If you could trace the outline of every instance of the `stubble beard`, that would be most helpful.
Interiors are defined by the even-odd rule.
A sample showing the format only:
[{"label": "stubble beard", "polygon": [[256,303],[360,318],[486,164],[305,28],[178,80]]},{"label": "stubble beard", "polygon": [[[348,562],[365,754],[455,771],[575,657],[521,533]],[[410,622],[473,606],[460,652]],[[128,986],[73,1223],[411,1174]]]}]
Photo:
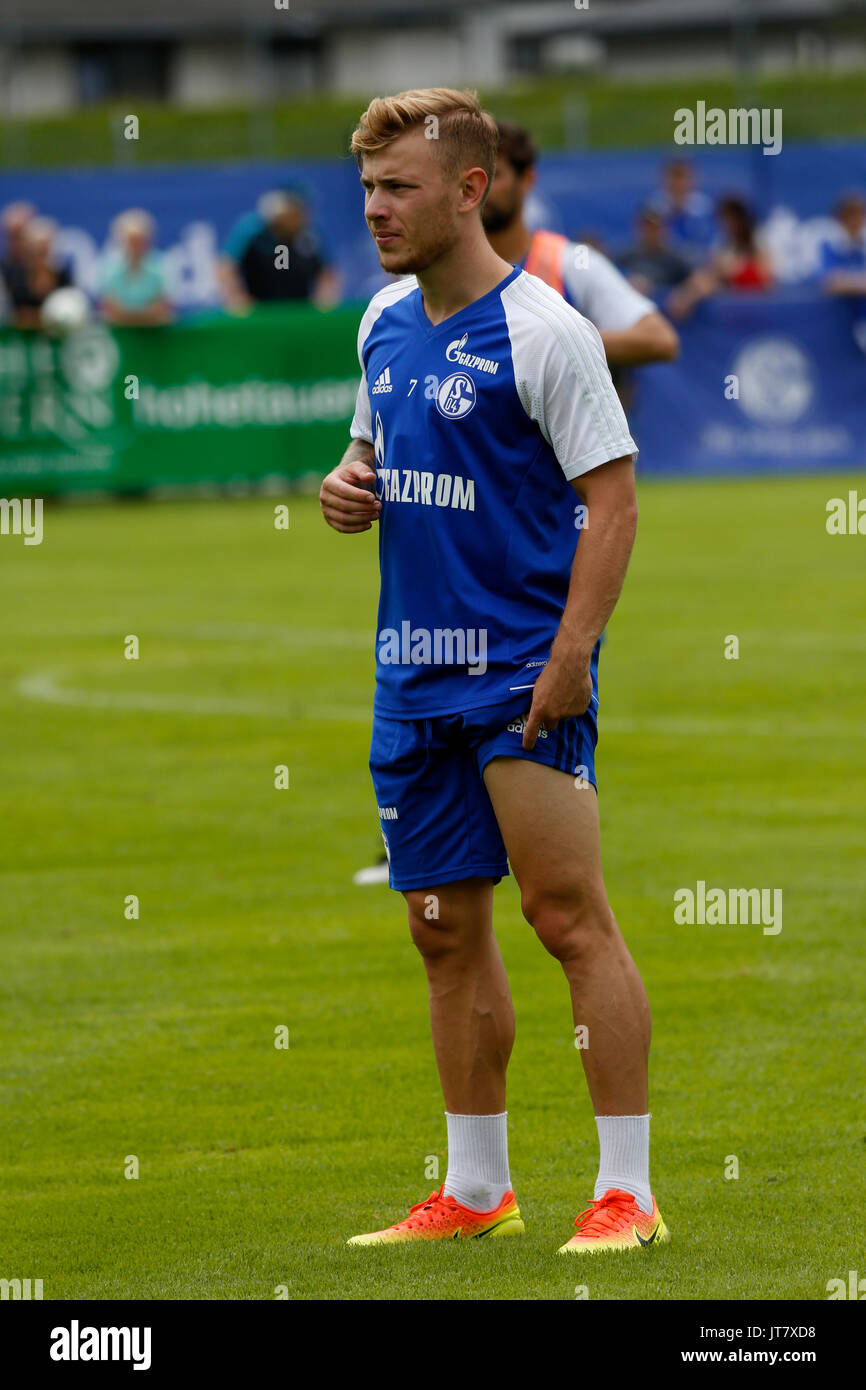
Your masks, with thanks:
[{"label": "stubble beard", "polygon": [[488,199],[482,210],[482,223],[487,234],[496,234],[504,231],[511,226],[518,214],[519,208],[518,200],[514,199],[508,206],[493,206]]},{"label": "stubble beard", "polygon": [[450,252],[457,243],[457,230],[442,212],[430,212],[423,234],[407,237],[408,245],[393,249],[378,249],[379,263],[386,272],[399,275],[422,273]]}]

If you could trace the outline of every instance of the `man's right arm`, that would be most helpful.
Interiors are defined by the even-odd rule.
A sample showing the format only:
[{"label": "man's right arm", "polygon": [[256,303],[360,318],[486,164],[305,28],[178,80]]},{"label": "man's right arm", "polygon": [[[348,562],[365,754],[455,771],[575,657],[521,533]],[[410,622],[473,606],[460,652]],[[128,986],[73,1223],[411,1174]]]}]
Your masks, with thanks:
[{"label": "man's right arm", "polygon": [[361,322],[358,332],[358,356],[361,375],[350,432],[352,439],[339,464],[324,480],[320,492],[320,502],[324,519],[334,529],[344,533],[355,533],[371,529],[372,523],[380,518],[382,506],[376,495],[376,451],[372,441],[374,433],[371,415],[364,347],[369,332],[378,315],[375,295]]},{"label": "man's right arm", "polygon": [[254,306],[254,301],[248,293],[239,273],[236,263],[229,256],[223,256],[217,264],[217,278],[220,290],[225,306],[230,312],[243,313],[250,311]]},{"label": "man's right arm", "polygon": [[320,492],[320,503],[324,519],[333,529],[345,533],[355,533],[368,530],[381,514],[381,504],[376,495],[375,449],[371,441],[361,438],[354,438],[345,452],[340,464],[325,477]]},{"label": "man's right arm", "polygon": [[632,366],[676,359],[679,353],[679,338],[674,328],[657,309],[655,303],[637,290],[607,257],[593,248],[576,247],[587,253],[585,258],[567,258],[564,267],[566,286],[578,310],[599,328],[609,366]]}]

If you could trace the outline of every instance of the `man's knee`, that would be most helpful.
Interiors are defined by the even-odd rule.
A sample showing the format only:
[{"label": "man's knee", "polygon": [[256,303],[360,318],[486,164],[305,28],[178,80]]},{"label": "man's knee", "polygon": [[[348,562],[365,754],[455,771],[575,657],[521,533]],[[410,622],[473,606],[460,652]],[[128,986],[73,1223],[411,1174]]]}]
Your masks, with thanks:
[{"label": "man's knee", "polygon": [[574,886],[570,891],[554,893],[547,888],[525,891],[522,896],[522,908],[525,918],[533,927],[540,941],[553,957],[561,961],[572,960],[589,955],[597,949],[599,942],[616,928],[603,884]]},{"label": "man's knee", "polygon": [[459,934],[448,910],[443,912],[443,905],[438,894],[421,890],[412,890],[405,893],[408,910],[410,932],[414,943],[425,960],[437,960],[453,952],[459,943]]}]

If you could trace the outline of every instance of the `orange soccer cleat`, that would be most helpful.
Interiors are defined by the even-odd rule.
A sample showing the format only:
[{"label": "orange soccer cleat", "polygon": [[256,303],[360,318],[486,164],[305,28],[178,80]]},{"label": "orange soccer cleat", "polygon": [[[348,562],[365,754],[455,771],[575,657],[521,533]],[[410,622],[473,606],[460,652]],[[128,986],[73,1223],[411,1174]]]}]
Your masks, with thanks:
[{"label": "orange soccer cleat", "polygon": [[442,1188],[424,1201],[410,1208],[410,1213],[405,1219],[383,1230],[355,1236],[349,1239],[347,1245],[365,1245],[412,1240],[425,1240],[517,1235],[524,1233],[524,1227],[514,1193],[509,1190],[495,1209],[488,1212],[477,1212],[459,1203],[451,1196],[444,1196]]},{"label": "orange soccer cleat", "polygon": [[590,1252],[649,1247],[668,1241],[670,1237],[654,1197],[652,1210],[649,1214],[640,1208],[632,1195],[619,1189],[613,1188],[606,1191],[600,1199],[596,1200],[575,1219],[577,1233],[559,1249],[559,1253]]}]

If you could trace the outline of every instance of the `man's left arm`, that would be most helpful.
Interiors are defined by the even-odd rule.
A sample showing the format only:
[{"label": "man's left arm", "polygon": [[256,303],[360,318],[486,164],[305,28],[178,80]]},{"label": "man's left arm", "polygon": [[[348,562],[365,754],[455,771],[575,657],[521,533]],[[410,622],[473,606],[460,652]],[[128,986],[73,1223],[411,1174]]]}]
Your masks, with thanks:
[{"label": "man's left arm", "polygon": [[636,532],[637,514],[633,458],[629,455],[606,463],[572,480],[572,485],[587,509],[589,523],[582,529],[571,572],[568,597],[548,662],[535,683],[531,708],[524,728],[523,748],[533,749],[541,724],[553,730],[561,719],[585,713],[592,695],[591,660],[593,649],[613,612],[623,584]]},{"label": "man's left arm", "polygon": [[668,320],[658,310],[646,314],[626,329],[600,332],[608,363],[612,366],[634,366],[659,361],[673,361],[678,357],[680,345],[678,334]]},{"label": "man's left arm", "polygon": [[317,273],[310,296],[312,304],[321,309],[329,309],[335,307],[340,301],[342,290],[342,278],[339,272],[333,267],[329,265],[323,265]]},{"label": "man's left arm", "polygon": [[679,337],[673,326],[650,299],[638,291],[605,255],[591,247],[576,247],[574,256],[566,260],[563,269],[565,285],[569,296],[580,312],[591,320],[599,330],[609,366],[625,367],[677,359],[680,347]]}]

